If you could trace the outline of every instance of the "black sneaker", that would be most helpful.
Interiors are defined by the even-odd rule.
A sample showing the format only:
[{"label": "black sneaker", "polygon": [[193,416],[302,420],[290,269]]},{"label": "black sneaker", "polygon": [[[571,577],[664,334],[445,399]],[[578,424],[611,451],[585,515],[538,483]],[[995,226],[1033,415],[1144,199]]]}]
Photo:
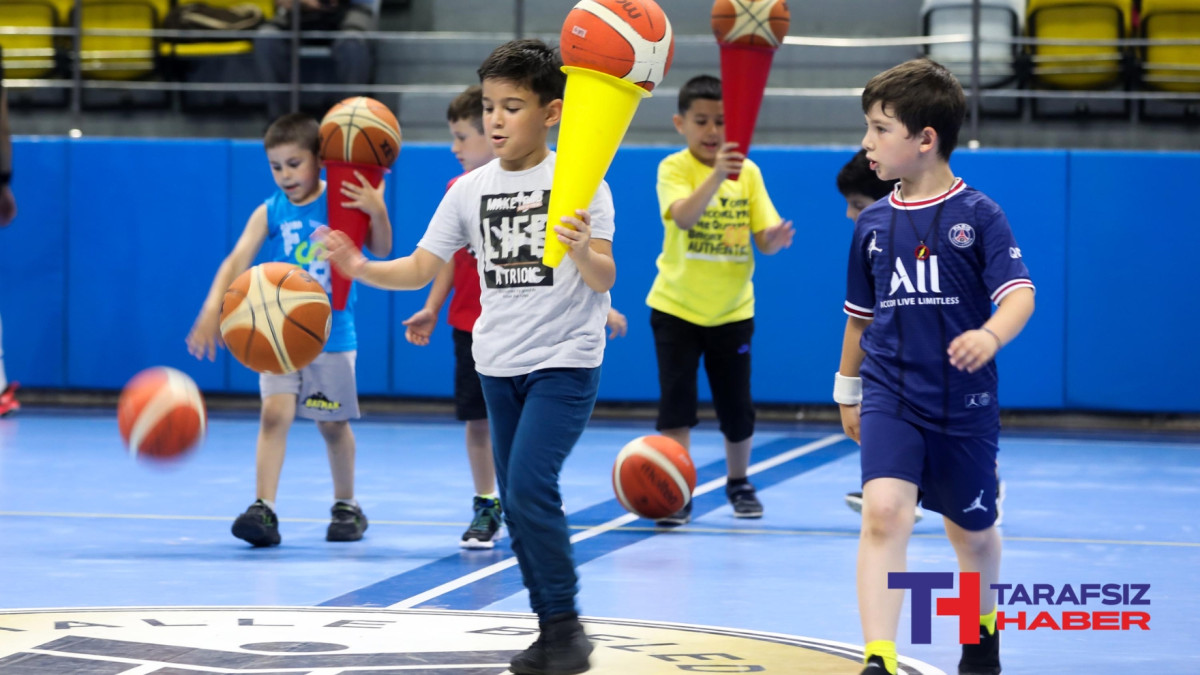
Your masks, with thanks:
[{"label": "black sneaker", "polygon": [[276,514],[261,500],[256,500],[245,512],[238,516],[232,527],[232,534],[256,547],[266,547],[279,545],[281,541]]},{"label": "black sneaker", "polygon": [[501,506],[498,499],[489,499],[475,495],[473,504],[474,516],[468,528],[461,538],[459,547],[467,549],[492,549],[498,536],[501,525]]},{"label": "black sneaker", "polygon": [[336,502],[331,509],[331,522],[327,530],[326,541],[333,542],[347,542],[361,540],[368,525],[368,521],[360,507],[343,502]]},{"label": "black sneaker", "polygon": [[756,495],[756,488],[747,481],[733,485],[727,484],[725,489],[727,497],[732,506],[735,518],[753,519],[763,517],[763,507]]},{"label": "black sneaker", "polygon": [[690,498],[685,506],[674,513],[655,521],[656,526],[663,527],[672,527],[684,525],[690,522],[692,510],[692,502]]},{"label": "black sneaker", "polygon": [[874,655],[867,660],[865,668],[860,673],[860,675],[889,675],[882,656]]},{"label": "black sneaker", "polygon": [[572,613],[549,618],[544,622],[540,622],[540,633],[538,638],[529,648],[513,657],[510,663],[510,671],[516,675],[576,675],[590,670],[589,657],[594,647],[586,634],[576,614]]},{"label": "black sneaker", "polygon": [[[845,503],[850,509],[860,514],[862,513],[863,496],[863,492],[850,492],[845,495]],[[914,507],[914,523],[919,522],[923,519],[924,515],[923,509],[919,505]]]},{"label": "black sneaker", "polygon": [[1001,671],[999,655],[999,631],[989,634],[984,626],[980,626],[980,641],[978,645],[962,644],[962,656],[958,666],[958,675],[999,675]]}]

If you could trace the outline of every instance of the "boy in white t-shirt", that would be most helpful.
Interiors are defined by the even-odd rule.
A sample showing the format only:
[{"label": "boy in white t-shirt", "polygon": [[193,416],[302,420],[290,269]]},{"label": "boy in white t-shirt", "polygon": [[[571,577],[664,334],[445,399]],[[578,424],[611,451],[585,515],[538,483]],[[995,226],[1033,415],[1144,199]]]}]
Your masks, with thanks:
[{"label": "boy in white t-shirt", "polygon": [[[546,144],[547,132],[560,120],[565,82],[558,53],[537,40],[515,40],[498,47],[481,65],[484,125],[497,159],[459,179],[446,193],[417,249],[407,258],[371,263],[339,232],[325,234],[330,258],[340,271],[369,285],[389,289],[416,289],[428,284],[459,248],[469,245],[478,253],[482,312],[473,329],[473,353],[490,419],[496,470],[505,522],[542,633],[534,644],[511,660],[511,671],[517,675],[566,675],[588,671],[592,646],[579,621],[576,605],[577,578],[557,479],[562,465],[586,426],[596,398],[605,343],[604,329],[615,272],[611,245],[614,229],[614,209],[608,185],[602,184],[588,209],[563,220],[575,229],[546,222],[556,156]],[[541,264],[545,227],[552,227],[569,252],[557,269]]]}]

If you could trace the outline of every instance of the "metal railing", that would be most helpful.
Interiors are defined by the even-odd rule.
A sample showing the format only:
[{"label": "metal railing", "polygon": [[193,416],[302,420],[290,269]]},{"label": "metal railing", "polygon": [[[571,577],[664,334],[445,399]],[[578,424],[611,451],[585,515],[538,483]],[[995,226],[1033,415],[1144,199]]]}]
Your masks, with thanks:
[{"label": "metal railing", "polygon": [[[91,89],[186,92],[288,92],[292,110],[298,109],[302,91],[325,93],[367,92],[379,94],[456,94],[464,84],[351,84],[302,82],[300,69],[302,45],[306,40],[330,40],[353,35],[373,42],[434,41],[493,38],[497,43],[525,34],[524,0],[514,1],[513,32],[472,32],[319,31],[301,30],[300,14],[292,11],[289,31],[240,31],[84,28],[81,0],[75,0],[72,26],[64,28],[35,28],[0,26],[0,35],[46,35],[70,41],[66,54],[70,78],[13,78],[5,80],[5,86],[13,88],[54,88],[70,90],[70,110],[81,115],[83,91]],[[1200,101],[1200,93],[1116,90],[995,89],[982,86],[983,71],[993,65],[981,60],[981,46],[987,44],[1002,44],[1017,47],[1058,46],[1117,47],[1120,51],[1149,46],[1200,46],[1200,38],[1152,40],[1137,38],[1102,40],[1079,40],[1015,37],[986,37],[981,34],[982,0],[972,1],[971,32],[950,35],[865,38],[787,36],[783,43],[793,47],[828,49],[853,48],[860,49],[968,44],[972,47],[970,61],[948,61],[957,66],[969,66],[969,75],[964,83],[969,99],[968,139],[978,140],[981,102],[988,98],[1040,99],[1044,98]],[[160,58],[181,58],[162,54],[160,46],[180,40],[201,41],[284,39],[292,43],[289,82],[202,82],[89,79],[85,75],[105,70],[130,70],[130,63],[118,59],[145,59],[148,64]],[[1031,54],[1027,58],[1041,74],[1111,72],[1113,65],[1085,66],[1099,59],[1089,56]],[[817,98],[861,96],[862,87],[768,87],[768,96]],[[153,49],[106,50],[82,50],[83,37],[115,37],[150,38]],[[32,57],[7,64],[8,68],[36,68],[56,59],[60,49],[5,49],[5,58]],[[1196,79],[1147,74],[1142,81],[1154,83],[1200,83],[1200,66],[1180,64],[1170,66],[1172,70],[1198,73]],[[712,44],[712,36],[676,35],[677,44]],[[655,93],[674,95],[675,90],[660,87]],[[1115,54],[1107,59],[1117,64],[1123,57]],[[535,35],[553,41],[557,35]],[[1050,65],[1069,66],[1057,70]],[[104,60],[117,60],[106,66]]]}]

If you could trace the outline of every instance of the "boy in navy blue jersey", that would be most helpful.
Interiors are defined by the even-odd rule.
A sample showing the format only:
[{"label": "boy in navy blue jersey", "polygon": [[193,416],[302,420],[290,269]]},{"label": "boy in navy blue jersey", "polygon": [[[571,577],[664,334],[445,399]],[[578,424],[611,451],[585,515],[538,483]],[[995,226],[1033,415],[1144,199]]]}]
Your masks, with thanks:
[{"label": "boy in navy blue jersey", "polygon": [[849,315],[834,391],[846,435],[860,442],[864,499],[857,572],[859,605],[866,646],[864,675],[896,674],[895,640],[904,591],[888,589],[888,573],[906,569],[906,549],[919,496],[925,508],[942,514],[962,571],[980,573],[980,643],[963,645],[959,675],[1000,674],[999,636],[995,629],[995,597],[990,585],[998,582],[1001,542],[995,527],[999,417],[995,354],[1021,331],[1034,310],[1033,286],[1005,215],[994,202],[953,175],[949,161],[965,111],[964,91],[947,69],[927,59],[917,59],[880,73],[867,84],[862,99],[867,128],[862,144],[871,167],[882,180],[901,179],[891,196],[866,208],[858,217],[849,257],[845,311]]}]

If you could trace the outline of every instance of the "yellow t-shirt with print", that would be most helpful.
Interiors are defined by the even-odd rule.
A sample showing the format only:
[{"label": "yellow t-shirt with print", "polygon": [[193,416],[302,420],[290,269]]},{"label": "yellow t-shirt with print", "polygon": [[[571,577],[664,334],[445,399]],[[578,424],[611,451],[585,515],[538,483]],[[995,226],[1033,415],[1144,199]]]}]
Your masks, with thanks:
[{"label": "yellow t-shirt with print", "polygon": [[657,260],[658,273],[647,298],[650,307],[700,326],[716,326],[752,318],[754,314],[753,274],[754,268],[753,234],[779,223],[780,219],[765,188],[760,169],[749,159],[745,160],[739,181],[725,180],[695,226],[685,231],[676,226],[669,212],[671,205],[690,196],[713,170],[696,159],[687,148],[664,159],[658,167],[657,194],[665,229],[663,249]]}]

